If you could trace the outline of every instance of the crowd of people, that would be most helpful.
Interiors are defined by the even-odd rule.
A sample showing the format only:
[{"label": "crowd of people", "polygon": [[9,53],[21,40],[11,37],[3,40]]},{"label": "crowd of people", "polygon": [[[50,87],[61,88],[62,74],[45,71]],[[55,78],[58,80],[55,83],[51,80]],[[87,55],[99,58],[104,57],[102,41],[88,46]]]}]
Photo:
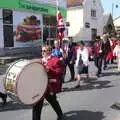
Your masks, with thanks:
[{"label": "crowd of people", "polygon": [[[88,80],[89,78],[89,57],[88,50],[85,45],[84,42],[84,41],[79,42],[76,47],[73,45],[72,40],[66,39],[62,40],[64,41],[56,40],[54,42],[54,46],[47,45],[43,45],[42,48],[42,52],[41,65],[42,63],[45,67],[47,71],[48,77],[48,86],[47,91],[43,99],[35,104],[34,106],[33,104],[32,120],[40,120],[41,112],[43,104],[44,99],[45,99],[49,102],[56,113],[58,117],[57,120],[62,120],[63,114],[62,110],[56,96],[57,93],[61,92],[62,86],[62,85],[65,81],[66,69],[68,65],[68,67],[70,71],[70,80],[68,81],[75,81],[76,79],[76,84],[75,88],[80,88],[81,74],[85,74]],[[102,70],[106,70],[110,62],[113,63],[116,58],[118,66],[118,70],[120,73],[120,41],[118,40],[112,40],[110,36],[107,34],[106,34],[102,36],[102,38],[99,36],[97,36],[93,46],[94,62],[97,69],[96,74],[97,77],[100,77],[102,74]],[[4,94],[1,92],[0,91],[0,96],[2,99],[4,105],[6,102],[6,94]],[[76,73],[75,71],[76,69]]]}]

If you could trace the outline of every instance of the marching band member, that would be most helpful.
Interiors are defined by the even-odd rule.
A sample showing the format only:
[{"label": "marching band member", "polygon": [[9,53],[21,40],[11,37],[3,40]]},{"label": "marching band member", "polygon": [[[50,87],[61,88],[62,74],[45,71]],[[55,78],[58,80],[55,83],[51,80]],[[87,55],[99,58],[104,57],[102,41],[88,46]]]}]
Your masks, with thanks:
[{"label": "marching band member", "polygon": [[94,44],[94,52],[93,50],[94,56],[94,61],[95,65],[97,68],[97,74],[96,72],[97,77],[100,77],[100,75],[102,71],[102,64],[104,56],[104,52],[105,54],[104,50],[104,46],[103,42],[100,37],[101,36],[98,36],[97,35],[96,40]]},{"label": "marching band member", "polygon": [[42,47],[42,57],[43,55],[42,62],[43,64],[46,68],[48,75],[48,87],[45,95],[43,99],[43,100],[40,101],[33,106],[33,116],[32,120],[40,120],[42,107],[43,105],[44,98],[49,102],[56,113],[58,117],[57,120],[62,120],[63,116],[63,113],[60,106],[58,101],[57,100],[56,94],[60,92],[61,92],[61,88],[60,85],[61,81],[62,77],[61,79],[63,72],[63,64],[60,59],[52,56],[52,50],[50,46],[47,45]]}]

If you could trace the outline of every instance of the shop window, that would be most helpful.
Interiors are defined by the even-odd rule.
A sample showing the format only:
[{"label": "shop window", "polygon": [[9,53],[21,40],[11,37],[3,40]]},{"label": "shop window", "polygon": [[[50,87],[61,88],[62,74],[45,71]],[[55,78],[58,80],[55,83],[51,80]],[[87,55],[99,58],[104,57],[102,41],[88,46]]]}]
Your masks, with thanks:
[{"label": "shop window", "polygon": [[3,24],[12,24],[13,22],[12,10],[7,9],[3,9]]},{"label": "shop window", "polygon": [[14,46],[13,35],[13,16],[12,12],[13,14],[12,10],[7,9],[3,9],[3,29],[4,33],[3,31],[4,39],[4,47],[13,47]]},{"label": "shop window", "polygon": [[44,15],[43,18],[43,23],[44,27],[43,30],[44,28],[43,35],[44,36],[46,36],[47,34],[48,38],[52,39],[50,38],[56,38],[57,37],[57,33],[56,20],[56,16],[54,16]]}]

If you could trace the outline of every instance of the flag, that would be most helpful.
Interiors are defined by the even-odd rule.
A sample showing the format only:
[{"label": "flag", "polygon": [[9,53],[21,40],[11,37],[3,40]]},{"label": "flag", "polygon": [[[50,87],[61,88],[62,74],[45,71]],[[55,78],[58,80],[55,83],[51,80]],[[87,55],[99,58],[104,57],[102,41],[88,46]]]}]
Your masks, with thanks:
[{"label": "flag", "polygon": [[64,35],[65,25],[64,25],[62,16],[59,10],[58,9],[57,16],[57,25],[58,33],[58,37],[59,39],[63,39],[64,37]]}]

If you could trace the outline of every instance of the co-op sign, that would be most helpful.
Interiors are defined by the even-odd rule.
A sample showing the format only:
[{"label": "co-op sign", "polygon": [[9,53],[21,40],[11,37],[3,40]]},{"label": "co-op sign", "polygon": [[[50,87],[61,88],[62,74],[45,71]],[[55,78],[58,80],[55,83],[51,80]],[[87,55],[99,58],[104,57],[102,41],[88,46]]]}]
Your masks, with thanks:
[{"label": "co-op sign", "polygon": [[61,8],[66,9],[67,7],[67,0],[24,0],[27,1],[37,3],[48,5],[53,6],[57,6]]}]

